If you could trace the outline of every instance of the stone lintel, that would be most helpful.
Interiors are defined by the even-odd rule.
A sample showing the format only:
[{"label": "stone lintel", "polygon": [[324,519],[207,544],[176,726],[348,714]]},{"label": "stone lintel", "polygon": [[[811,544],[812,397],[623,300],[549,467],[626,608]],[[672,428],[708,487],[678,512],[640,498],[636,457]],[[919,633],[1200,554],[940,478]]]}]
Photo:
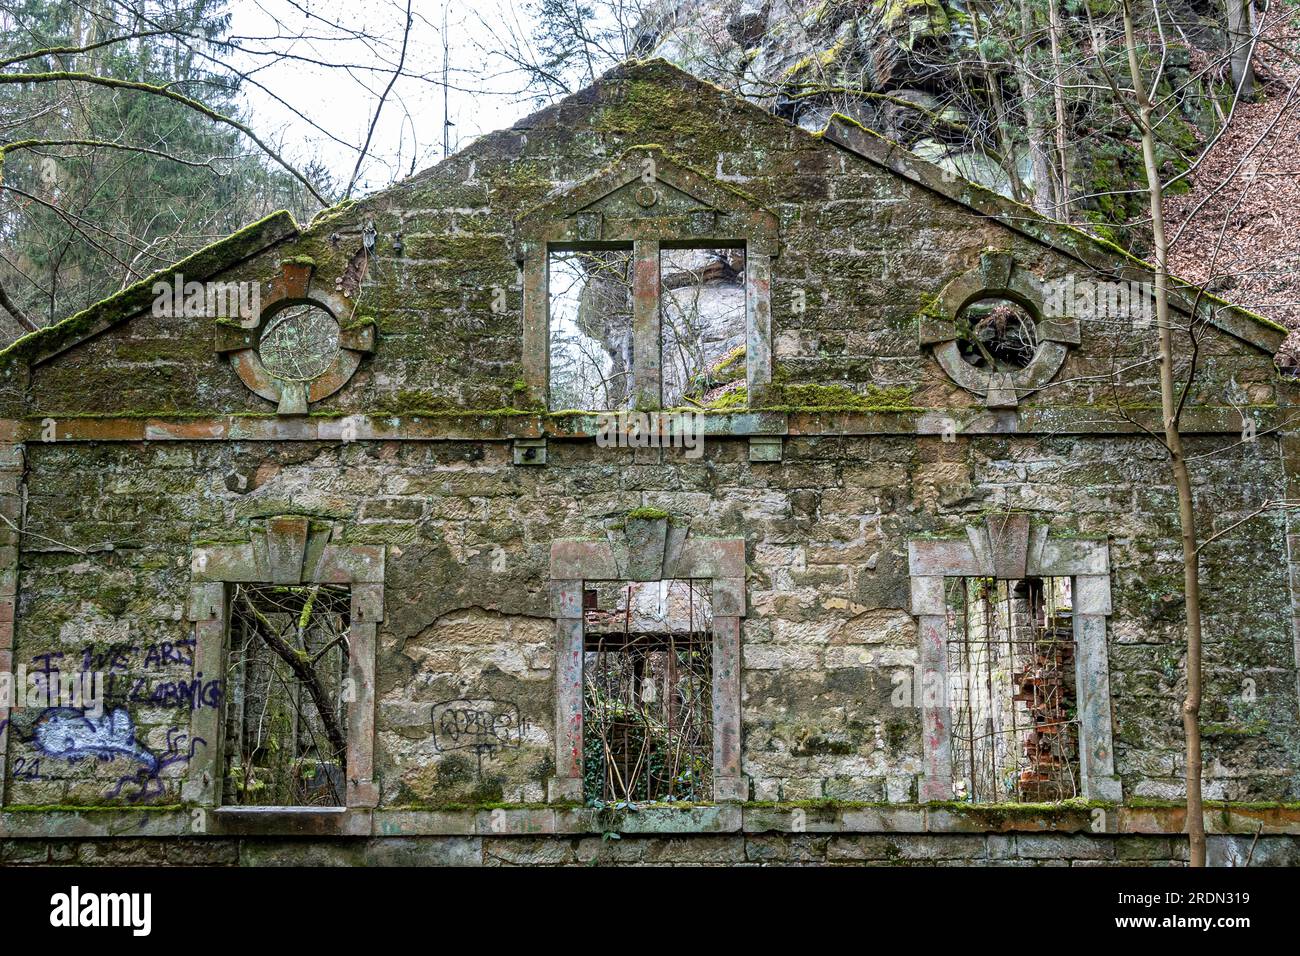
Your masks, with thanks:
[{"label": "stone lintel", "polygon": [[615,580],[619,575],[610,545],[603,541],[579,539],[560,539],[552,542],[550,553],[550,575],[552,579],[563,580],[571,579],[582,580]]},{"label": "stone lintel", "polygon": [[1109,575],[1108,544],[1103,540],[1062,539],[1045,537],[1037,554],[1032,555],[1036,560],[1028,565],[1027,572],[1030,576],[1057,577],[1080,575]]},{"label": "stone lintel", "polygon": [[977,576],[991,573],[991,567],[987,567],[977,554],[969,540],[945,539],[909,540],[908,545],[910,573],[914,576]]}]

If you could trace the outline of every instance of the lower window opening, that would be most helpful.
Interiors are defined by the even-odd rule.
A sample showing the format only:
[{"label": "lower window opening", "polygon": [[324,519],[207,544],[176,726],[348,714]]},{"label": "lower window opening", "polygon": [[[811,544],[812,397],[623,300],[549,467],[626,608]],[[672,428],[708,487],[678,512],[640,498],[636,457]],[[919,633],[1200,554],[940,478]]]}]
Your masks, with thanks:
[{"label": "lower window opening", "polygon": [[584,596],[584,800],[589,802],[712,801],[712,665],[711,590],[708,582],[675,580],[632,584],[609,584],[588,590]]},{"label": "lower window opening", "polygon": [[981,578],[950,578],[946,583],[949,679],[947,689],[951,722],[953,798],[973,802],[1054,802],[1079,795],[1078,736],[1071,588],[1070,578],[1030,578],[1013,581]]},{"label": "lower window opening", "polygon": [[234,587],[228,657],[225,734],[225,769],[222,800],[223,805],[292,806],[344,806],[347,729],[345,691],[348,672],[350,593],[346,586],[316,585],[291,586],[239,584]]}]

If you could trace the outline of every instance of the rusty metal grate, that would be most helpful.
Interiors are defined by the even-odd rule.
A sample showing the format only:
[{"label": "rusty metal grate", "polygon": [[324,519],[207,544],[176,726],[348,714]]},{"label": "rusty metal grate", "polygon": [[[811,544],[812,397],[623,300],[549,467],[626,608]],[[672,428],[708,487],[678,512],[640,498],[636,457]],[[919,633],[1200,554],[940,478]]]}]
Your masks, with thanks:
[{"label": "rusty metal grate", "polygon": [[237,584],[232,599],[231,627],[226,674],[224,805],[339,806],[344,804],[346,757],[346,690],[350,596],[348,587],[323,585],[291,586]]},{"label": "rusty metal grate", "polygon": [[1067,577],[1008,581],[989,578],[951,578],[946,583],[949,679],[947,689],[951,719],[953,797],[974,802],[1051,802],[1078,796],[1078,735],[1070,581]]},{"label": "rusty metal grate", "polygon": [[617,586],[584,600],[584,799],[601,802],[682,800],[705,801],[712,799],[712,639],[709,585],[698,581],[671,581]]}]

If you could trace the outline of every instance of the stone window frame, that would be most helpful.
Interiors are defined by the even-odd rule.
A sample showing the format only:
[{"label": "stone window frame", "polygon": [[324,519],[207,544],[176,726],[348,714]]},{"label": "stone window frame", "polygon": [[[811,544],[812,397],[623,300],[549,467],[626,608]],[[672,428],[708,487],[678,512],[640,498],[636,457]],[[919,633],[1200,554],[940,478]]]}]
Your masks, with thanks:
[{"label": "stone window frame", "polygon": [[[965,272],[944,286],[931,306],[918,317],[918,339],[921,347],[932,346],[935,358],[951,380],[963,389],[983,398],[988,409],[1015,409],[1021,399],[1049,384],[1064,366],[1070,347],[1081,343],[1080,321],[1074,317],[1048,315],[1043,285],[1034,275],[1021,267],[1008,251],[986,250],[981,254],[979,267]],[[1035,320],[1039,340],[1036,353],[1027,366],[1016,371],[999,373],[989,369],[977,369],[961,357],[957,319],[968,305],[986,298],[1007,299],[1024,308]]]},{"label": "stone window frame", "polygon": [[[522,273],[523,315],[522,363],[528,399],[549,408],[550,352],[549,258],[552,252],[631,248],[633,260],[633,338],[634,408],[654,411],[662,408],[662,339],[660,254],[662,250],[701,248],[745,248],[745,305],[746,387],[751,405],[761,401],[772,380],[771,311],[771,262],[779,253],[778,217],[737,190],[672,161],[659,147],[636,147],[614,165],[522,215],[516,224],[515,256]],[[636,199],[645,212],[629,217],[607,216],[592,206],[639,180],[643,181]],[[655,213],[656,197],[667,191],[684,195],[698,204],[689,213]]]},{"label": "stone window frame", "polygon": [[709,579],[712,585],[712,649],[713,791],[715,803],[747,799],[747,790],[741,768],[741,622],[745,614],[745,539],[688,538],[686,530],[663,519],[629,520],[625,538],[613,534],[609,540],[561,539],[551,543],[550,572],[555,619],[555,775],[548,782],[548,802],[581,801],[583,794],[584,629],[583,596],[587,582],[612,581],[644,583],[668,580]]},{"label": "stone window frame", "polygon": [[[281,275],[269,283],[269,294],[260,302],[260,311],[239,321],[217,320],[215,351],[229,356],[232,366],[246,387],[262,398],[277,403],[277,415],[306,415],[310,405],[336,393],[352,378],[364,356],[376,351],[375,325],[372,320],[349,321],[355,312],[354,304],[314,276],[315,266],[310,260],[290,260],[281,263]],[[284,381],[272,375],[263,363],[260,353],[261,336],[268,322],[281,311],[297,305],[307,305],[326,311],[339,326],[337,352],[324,370],[310,381],[296,382]]]},{"label": "stone window frame", "polygon": [[[917,623],[921,686],[947,686],[947,629],[944,580],[950,577],[990,577],[1015,581],[1030,577],[1071,577],[1079,737],[1080,787],[1084,798],[1120,803],[1123,789],[1114,769],[1113,737],[1106,620],[1112,612],[1108,542],[1104,539],[1050,538],[1046,525],[1031,525],[1027,515],[994,515],[981,526],[966,526],[967,539],[912,539],[908,542],[911,612]],[[922,802],[952,800],[950,710],[945,699],[935,706],[922,706]]]},{"label": "stone window frame", "polygon": [[[383,620],[385,547],[330,543],[330,529],[303,516],[272,517],[255,527],[251,543],[197,547],[193,549],[187,618],[194,625],[194,672],[223,675],[229,639],[231,585],[243,583],[349,585],[350,600],[348,676],[354,696],[347,704],[346,790],[343,809],[377,807],[379,790],[373,779],[376,710],[375,681],[378,624]],[[191,712],[190,739],[206,741],[189,762],[181,792],[186,803],[232,813],[270,810],[336,814],[340,808],[320,808],[220,806],[221,783],[224,772],[226,687],[223,680],[220,706],[195,709]]]}]

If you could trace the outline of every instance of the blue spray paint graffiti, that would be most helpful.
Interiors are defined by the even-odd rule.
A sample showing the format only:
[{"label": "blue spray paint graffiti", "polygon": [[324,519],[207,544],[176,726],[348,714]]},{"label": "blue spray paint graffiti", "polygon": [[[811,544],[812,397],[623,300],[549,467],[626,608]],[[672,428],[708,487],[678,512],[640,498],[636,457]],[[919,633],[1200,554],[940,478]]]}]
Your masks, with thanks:
[{"label": "blue spray paint graffiti", "polygon": [[127,797],[133,802],[152,797],[160,796],[166,791],[159,775],[166,767],[176,764],[189,764],[199,745],[206,745],[206,741],[199,736],[190,740],[189,735],[176,726],[167,730],[167,749],[157,761],[156,767],[152,769],[146,766],[139,769],[118,779],[117,786],[106,795],[111,799],[119,796],[126,785],[134,784],[140,787],[139,791]]},{"label": "blue spray paint graffiti", "polygon": [[134,724],[130,713],[124,708],[117,708],[98,717],[89,716],[83,711],[70,708],[53,708],[42,714],[33,730],[33,743],[47,757],[68,760],[95,757],[105,761],[120,757],[132,758],[156,773],[159,759],[136,742]]},{"label": "blue spray paint graffiti", "polygon": [[199,747],[207,744],[203,738],[190,738],[188,732],[175,725],[167,730],[167,750],[159,757],[137,741],[132,717],[125,708],[117,708],[97,718],[72,708],[54,708],[43,713],[33,729],[31,740],[34,747],[45,757],[73,762],[87,758],[95,758],[106,761],[124,757],[140,765],[131,772],[119,777],[116,786],[105,796],[116,799],[128,785],[139,787],[138,791],[126,794],[129,800],[137,801],[162,795],[166,790],[159,776],[165,768],[177,764],[188,764]]}]

